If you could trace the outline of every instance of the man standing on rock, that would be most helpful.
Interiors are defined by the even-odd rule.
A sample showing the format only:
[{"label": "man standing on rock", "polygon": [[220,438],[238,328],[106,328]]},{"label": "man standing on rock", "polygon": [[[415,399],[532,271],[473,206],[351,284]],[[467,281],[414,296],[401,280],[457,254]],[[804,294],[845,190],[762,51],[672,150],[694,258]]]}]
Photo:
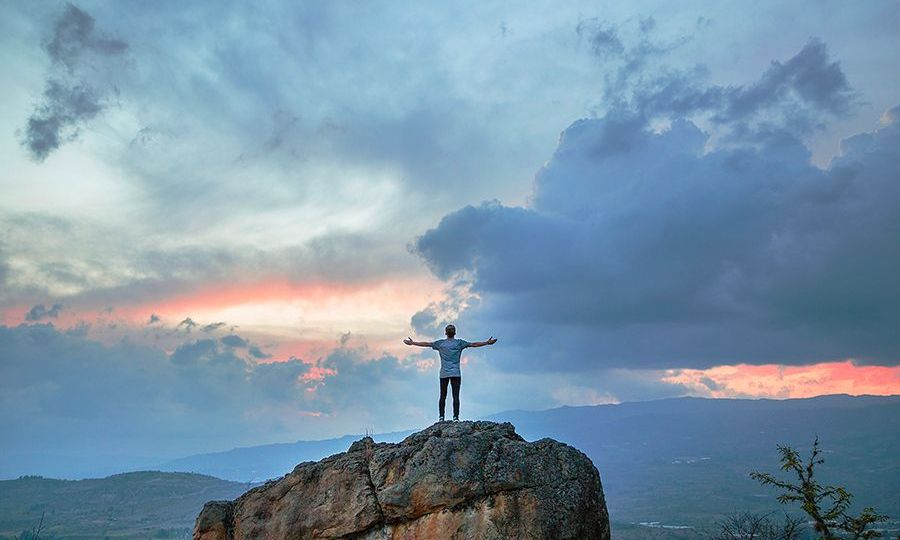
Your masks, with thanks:
[{"label": "man standing on rock", "polygon": [[445,415],[445,406],[448,382],[452,385],[454,421],[458,421],[460,404],[459,395],[461,382],[460,361],[462,350],[468,347],[479,347],[495,344],[498,340],[492,337],[482,342],[469,342],[455,338],[456,330],[455,325],[449,324],[445,328],[446,339],[442,339],[432,342],[417,342],[408,337],[403,343],[411,346],[430,347],[438,351],[441,359],[439,408],[439,421],[444,421]]}]

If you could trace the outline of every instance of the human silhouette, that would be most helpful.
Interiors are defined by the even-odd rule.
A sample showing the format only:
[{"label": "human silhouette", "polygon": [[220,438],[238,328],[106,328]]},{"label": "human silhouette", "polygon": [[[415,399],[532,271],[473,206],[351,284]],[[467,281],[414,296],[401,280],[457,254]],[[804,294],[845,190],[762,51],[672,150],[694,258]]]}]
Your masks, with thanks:
[{"label": "human silhouette", "polygon": [[460,362],[462,350],[468,347],[480,347],[493,344],[498,341],[492,336],[488,340],[480,342],[468,342],[464,340],[455,338],[457,328],[452,324],[445,326],[446,339],[442,339],[432,342],[417,342],[408,337],[404,342],[408,346],[430,347],[438,351],[441,361],[440,378],[439,421],[443,422],[445,418],[445,407],[448,383],[452,386],[453,400],[453,421],[459,421],[460,400],[459,395],[461,383]]}]

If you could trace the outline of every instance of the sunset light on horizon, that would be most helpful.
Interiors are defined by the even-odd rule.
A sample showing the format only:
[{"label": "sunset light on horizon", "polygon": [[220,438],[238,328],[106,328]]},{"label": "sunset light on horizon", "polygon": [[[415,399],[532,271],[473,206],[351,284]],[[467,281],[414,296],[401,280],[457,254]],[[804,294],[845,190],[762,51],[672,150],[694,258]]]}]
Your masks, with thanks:
[{"label": "sunset light on horizon", "polygon": [[507,411],[645,401],[680,397],[768,399],[900,394],[900,89],[898,11],[891,3],[720,4],[541,2],[516,7],[491,2],[382,4],[262,2],[130,3],[94,1],[7,3],[0,24],[0,55],[7,69],[0,126],[0,417],[11,434],[0,450],[26,459],[57,443],[48,434],[61,432],[58,453],[89,454],[100,444],[113,455],[165,457],[286,441],[413,429],[434,422],[440,370],[452,355],[460,366],[465,418],[476,419]]}]

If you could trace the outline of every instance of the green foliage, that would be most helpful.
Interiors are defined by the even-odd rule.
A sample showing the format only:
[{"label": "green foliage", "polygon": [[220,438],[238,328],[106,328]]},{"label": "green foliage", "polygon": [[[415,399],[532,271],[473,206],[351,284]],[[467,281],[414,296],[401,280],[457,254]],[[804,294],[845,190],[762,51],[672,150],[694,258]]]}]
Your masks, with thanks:
[{"label": "green foliage", "polygon": [[777,445],[780,456],[781,470],[792,474],[796,477],[797,483],[779,479],[769,473],[753,472],[749,475],[763,485],[770,485],[783,490],[778,499],[782,504],[799,503],[802,509],[812,520],[814,530],[821,540],[839,540],[845,538],[853,540],[864,540],[877,537],[879,532],[869,529],[869,525],[887,520],[888,516],[878,514],[872,507],[867,507],[857,516],[851,516],[848,512],[853,496],[843,487],[820,484],[815,477],[815,467],[825,462],[820,456],[819,441],[816,436],[809,459],[804,463],[798,451],[786,445]]}]

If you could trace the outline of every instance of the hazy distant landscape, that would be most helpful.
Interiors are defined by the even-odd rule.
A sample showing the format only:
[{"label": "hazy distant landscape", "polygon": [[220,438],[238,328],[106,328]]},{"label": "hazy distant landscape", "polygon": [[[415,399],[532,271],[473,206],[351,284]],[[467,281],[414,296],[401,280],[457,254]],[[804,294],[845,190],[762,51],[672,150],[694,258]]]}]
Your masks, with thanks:
[{"label": "hazy distant landscape", "polygon": [[58,480],[35,477],[25,477],[15,480],[0,481],[0,538],[11,538],[38,526],[43,516],[43,528],[40,538],[188,538],[197,514],[207,500],[235,498],[248,489],[248,485],[196,474],[148,472],[134,472],[111,476],[103,479],[89,479],[76,481]]},{"label": "hazy distant landscape", "polygon": [[537,412],[509,412],[491,418],[512,421],[527,439],[547,436],[562,440],[584,451],[600,470],[612,520],[633,523],[658,521],[665,524],[701,526],[733,510],[764,512],[780,509],[772,489],[761,487],[747,476],[751,470],[778,471],[776,444],[790,444],[805,456],[817,434],[827,459],[820,471],[822,482],[843,485],[856,495],[856,506],[874,506],[897,519],[900,515],[900,470],[896,450],[900,444],[900,396],[880,397],[821,396],[817,398],[789,400],[715,400],[686,398],[596,407],[567,407]]},{"label": "hazy distant landscape", "polygon": [[[749,470],[777,471],[776,444],[787,443],[806,452],[818,434],[827,460],[821,471],[822,481],[845,486],[856,495],[855,506],[871,505],[894,518],[900,517],[900,467],[895,454],[900,441],[900,397],[853,397],[838,395],[794,400],[717,400],[688,398],[582,407],[565,407],[542,411],[511,411],[491,416],[492,421],[511,421],[528,441],[548,436],[570,444],[586,453],[600,471],[615,538],[693,539],[727,513],[738,510],[760,512],[781,511],[773,491],[760,486],[748,477]],[[185,537],[205,500],[234,498],[249,487],[248,479],[257,482],[289,472],[297,463],[344,451],[357,436],[236,449],[220,453],[190,456],[164,464],[159,468],[183,472],[149,472],[122,474],[100,480],[62,481],[30,477],[0,482],[0,533],[9,537],[35,525],[45,511],[45,531],[66,538],[96,538],[98,533],[120,538]],[[385,442],[403,439],[405,432],[375,437]],[[661,526],[681,526],[689,529],[666,529]]]}]

